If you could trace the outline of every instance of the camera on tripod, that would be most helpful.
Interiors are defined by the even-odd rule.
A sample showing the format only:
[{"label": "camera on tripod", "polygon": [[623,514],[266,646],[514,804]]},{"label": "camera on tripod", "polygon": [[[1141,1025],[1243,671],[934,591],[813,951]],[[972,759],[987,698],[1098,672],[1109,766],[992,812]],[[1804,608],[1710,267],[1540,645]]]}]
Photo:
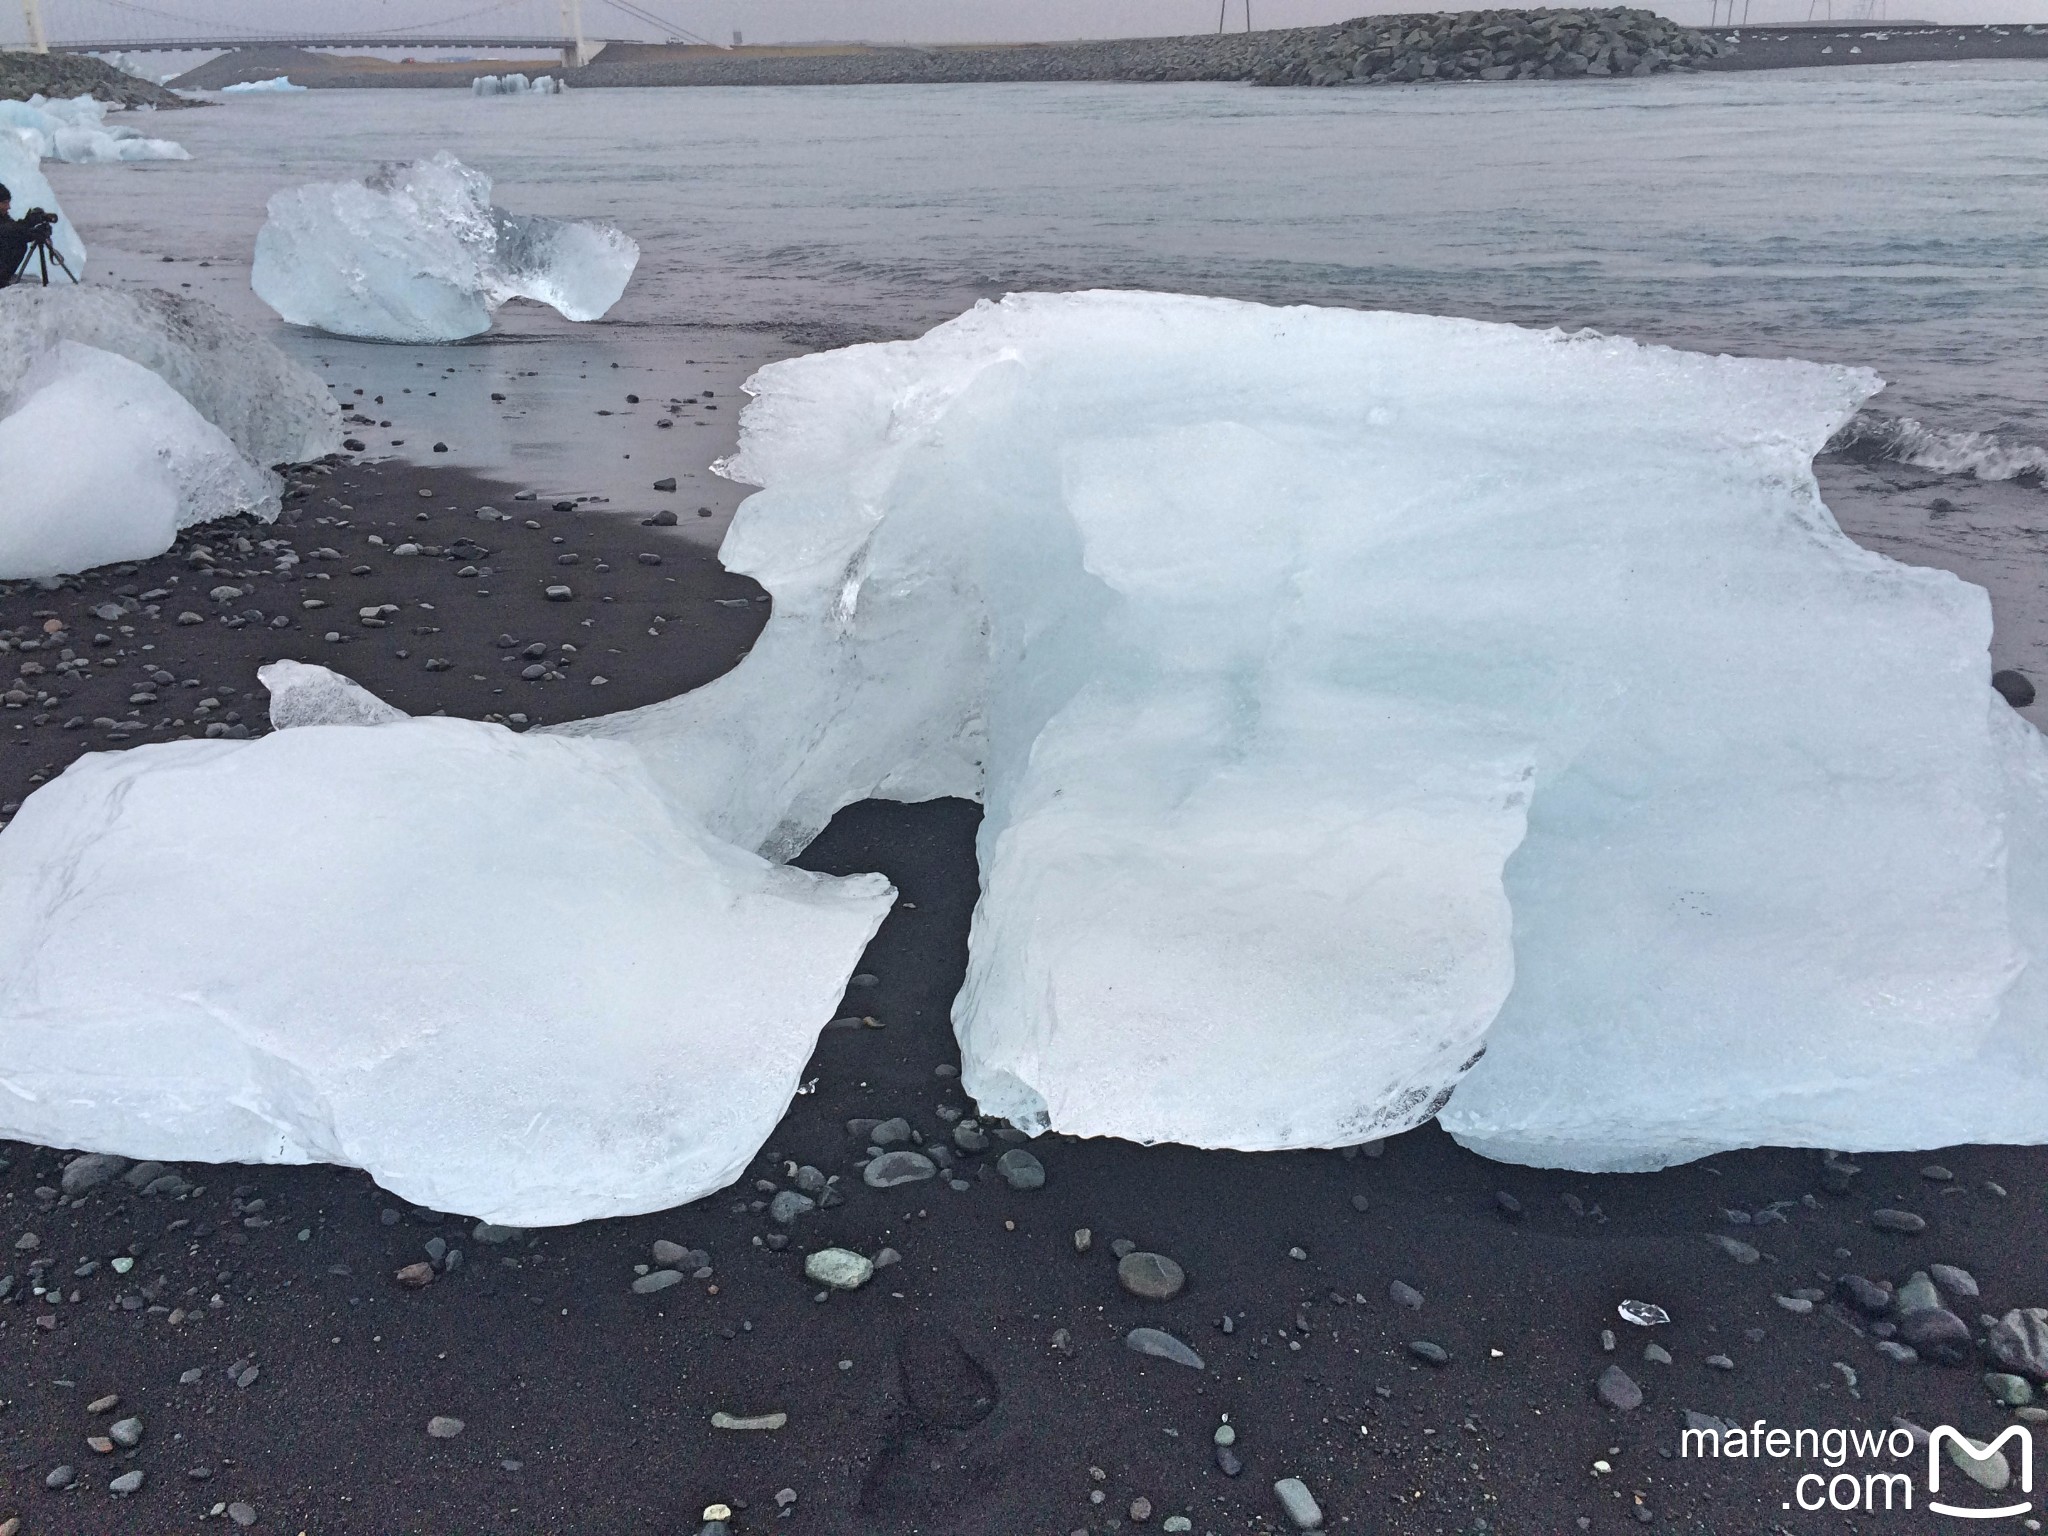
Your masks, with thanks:
[{"label": "camera on tripod", "polygon": [[58,221],[57,215],[39,207],[30,207],[18,222],[24,227],[28,242],[18,266],[10,276],[16,281],[28,280],[32,264],[36,269],[42,286],[48,287],[50,281],[49,268],[52,261],[75,283],[79,280],[53,242],[53,231]]}]

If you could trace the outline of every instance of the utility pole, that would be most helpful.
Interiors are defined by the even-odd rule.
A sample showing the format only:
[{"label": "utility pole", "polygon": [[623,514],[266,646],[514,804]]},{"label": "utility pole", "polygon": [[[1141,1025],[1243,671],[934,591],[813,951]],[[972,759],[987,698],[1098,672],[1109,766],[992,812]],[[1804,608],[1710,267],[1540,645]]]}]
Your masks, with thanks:
[{"label": "utility pole", "polygon": [[23,0],[28,51],[35,54],[46,54],[50,51],[41,8],[41,0]]},{"label": "utility pole", "polygon": [[[581,68],[587,65],[593,56],[584,33],[581,0],[560,0],[565,35],[572,45],[563,50],[563,61],[565,67]],[[28,0],[32,5],[36,0]]]}]

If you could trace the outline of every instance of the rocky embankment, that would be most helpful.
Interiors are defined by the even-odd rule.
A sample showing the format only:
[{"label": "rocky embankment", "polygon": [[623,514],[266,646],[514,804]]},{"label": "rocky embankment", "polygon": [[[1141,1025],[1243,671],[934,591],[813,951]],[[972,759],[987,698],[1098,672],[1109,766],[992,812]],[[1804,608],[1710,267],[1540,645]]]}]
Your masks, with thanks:
[{"label": "rocky embankment", "polygon": [[1261,84],[1318,86],[1464,80],[1555,79],[1583,77],[1643,77],[1717,58],[1725,46],[1705,33],[1681,26],[1645,9],[1610,8],[1597,10],[1512,10],[1372,16],[1317,31],[1313,39],[1265,62],[1251,77]]},{"label": "rocky embankment", "polygon": [[36,93],[55,98],[69,98],[84,95],[130,107],[181,107],[193,105],[173,93],[89,56],[53,53],[45,55],[0,52],[0,99],[25,100]]}]

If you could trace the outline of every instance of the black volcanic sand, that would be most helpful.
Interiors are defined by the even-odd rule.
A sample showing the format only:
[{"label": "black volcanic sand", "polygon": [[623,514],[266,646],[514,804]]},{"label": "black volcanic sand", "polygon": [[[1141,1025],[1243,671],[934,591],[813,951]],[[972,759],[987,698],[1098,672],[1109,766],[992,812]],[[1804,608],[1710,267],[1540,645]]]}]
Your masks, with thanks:
[{"label": "black volcanic sand", "polygon": [[[254,675],[262,663],[283,658],[332,666],[407,711],[493,719],[517,728],[642,706],[699,686],[730,667],[766,622],[767,597],[753,581],[724,572],[708,549],[666,528],[584,504],[516,500],[516,490],[467,475],[391,462],[307,465],[293,472],[293,503],[273,526],[241,518],[188,529],[174,550],[154,560],[103,568],[47,591],[30,582],[0,583],[0,703],[0,816],[11,815],[28,791],[85,752],[142,740],[261,732],[267,720],[267,696]],[[567,600],[548,599],[549,587],[568,587]]]},{"label": "black volcanic sand", "polygon": [[[1933,1262],[1963,1265],[1983,1286],[1962,1319],[2042,1303],[2048,1154],[2000,1147],[1864,1158],[1829,1191],[1817,1152],[1734,1153],[1655,1175],[1586,1177],[1491,1164],[1428,1127],[1368,1152],[1249,1155],[1041,1137],[1044,1188],[1014,1191],[993,1170],[1008,1141],[954,1154],[954,1176],[877,1192],[859,1179],[868,1138],[846,1122],[904,1115],[930,1148],[966,1112],[948,1020],[976,892],[971,805],[850,807],[801,861],[821,871],[883,870],[902,892],[840,1011],[878,1023],[825,1029],[800,1095],[741,1185],[673,1212],[507,1236],[396,1201],[354,1170],[185,1165],[153,1195],[122,1181],[62,1199],[59,1151],[0,1146],[0,1530],[25,1536],[234,1530],[225,1506],[279,1533],[696,1532],[710,1503],[731,1505],[733,1532],[1048,1534],[1170,1528],[1226,1534],[1290,1529],[1271,1484],[1304,1478],[1336,1530],[1382,1533],[1738,1532],[1927,1529],[1912,1518],[1787,1512],[1803,1463],[1714,1463],[1678,1457],[1683,1410],[1792,1427],[1888,1427],[1894,1414],[1987,1437],[2010,1420],[1970,1366],[1899,1365],[1877,1351],[1870,1322],[1828,1298],[1845,1272],[1897,1282]],[[674,694],[730,666],[757,632],[766,604],[689,543],[618,514],[516,503],[505,488],[396,463],[303,473],[294,523],[194,533],[179,550],[283,536],[326,581],[272,576],[253,550],[199,571],[182,551],[52,592],[14,586],[0,594],[0,628],[34,636],[53,613],[66,638],[5,659],[88,660],[69,698],[10,709],[0,768],[8,801],[110,733],[66,718],[141,718],[149,741],[192,731],[209,696],[222,729],[262,728],[254,665],[281,655],[333,664],[410,710],[557,720]],[[802,1277],[802,1254],[830,1244],[902,1255],[862,1290],[825,1297]],[[1121,1238],[1175,1258],[1189,1278],[1178,1298],[1148,1303],[1119,1290],[1111,1244]],[[836,1177],[844,1200],[777,1227],[764,1205],[805,1163]],[[657,1239],[706,1251],[710,1273],[649,1295],[630,1290]],[[1139,1324],[1169,1330],[1206,1358],[1202,1371],[1137,1355],[1122,1338]],[[548,647],[560,679],[523,682],[499,635]],[[1646,1396],[1630,1413],[1601,1403],[1595,1381],[1617,1363]],[[395,1279],[438,1242],[461,1252],[419,1290]],[[132,1413],[145,1425],[138,1447],[101,1454],[87,1442]],[[1670,1325],[1637,1329],[1615,1315],[1626,1297],[1665,1306]],[[777,1430],[714,1429],[716,1413],[788,1415]],[[1227,1416],[1243,1469],[1226,1476],[1211,1439]],[[1916,1236],[1872,1227],[1886,1207],[1925,1217]],[[161,592],[117,624],[88,612]],[[364,629],[356,611],[398,603],[387,628]],[[1739,1263],[1710,1234],[1754,1244],[1761,1258]],[[1389,1299],[1395,1280],[1423,1293],[1419,1312]],[[133,1468],[147,1481],[126,1499],[108,1484]],[[574,601],[550,604],[541,589],[566,575]],[[437,1414],[463,1421],[453,1439],[427,1435]],[[1409,1351],[1419,1339],[1449,1352],[1439,1367]],[[401,536],[441,551],[396,557]]]}]

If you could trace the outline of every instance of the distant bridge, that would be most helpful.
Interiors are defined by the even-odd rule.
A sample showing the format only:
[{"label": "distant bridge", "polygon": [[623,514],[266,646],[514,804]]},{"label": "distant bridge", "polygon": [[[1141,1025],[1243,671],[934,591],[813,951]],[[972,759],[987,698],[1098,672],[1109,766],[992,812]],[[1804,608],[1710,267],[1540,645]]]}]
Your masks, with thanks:
[{"label": "distant bridge", "polygon": [[[47,51],[71,53],[221,51],[255,47],[279,47],[305,49],[387,49],[411,47],[430,48],[546,50],[574,51],[579,45],[579,38],[556,36],[430,36],[386,33],[346,35],[295,36],[284,34],[255,36],[124,39],[47,43]],[[593,49],[607,40],[584,38],[580,40],[583,47]]]},{"label": "distant bridge", "polygon": [[[271,30],[261,25],[267,4],[249,0],[252,25],[235,31],[234,0],[208,0],[191,8],[212,12],[204,18],[179,11],[192,0],[159,0],[145,5],[134,0],[22,0],[26,47],[33,52],[93,53],[234,50],[239,48],[366,49],[560,50],[566,64],[586,64],[606,40],[590,38],[583,21],[586,5],[600,7],[624,30],[620,41],[709,42],[634,0],[489,0],[463,5],[446,0],[456,14],[404,26],[349,28],[377,18],[366,7],[333,0],[324,7],[333,31]],[[151,20],[161,23],[153,36],[144,33]]]}]

